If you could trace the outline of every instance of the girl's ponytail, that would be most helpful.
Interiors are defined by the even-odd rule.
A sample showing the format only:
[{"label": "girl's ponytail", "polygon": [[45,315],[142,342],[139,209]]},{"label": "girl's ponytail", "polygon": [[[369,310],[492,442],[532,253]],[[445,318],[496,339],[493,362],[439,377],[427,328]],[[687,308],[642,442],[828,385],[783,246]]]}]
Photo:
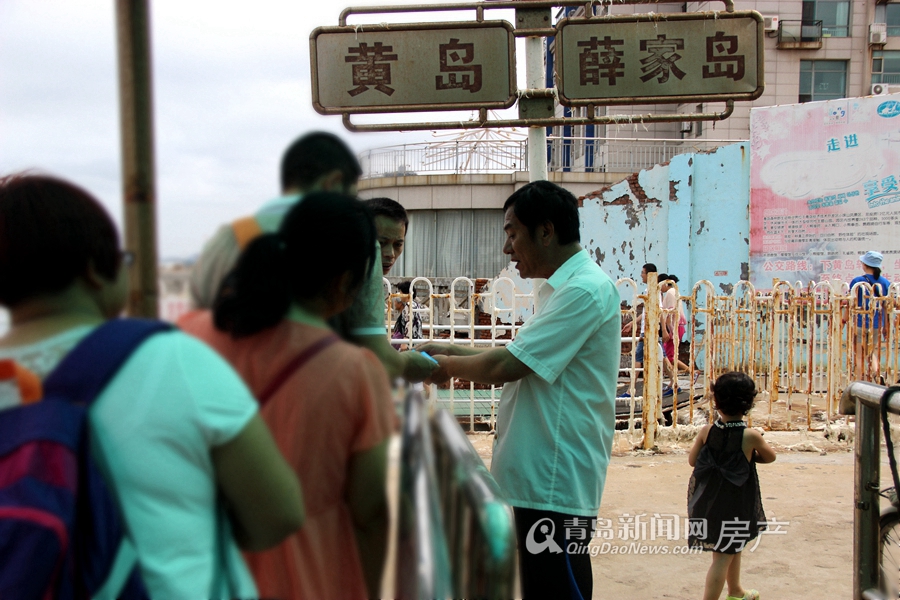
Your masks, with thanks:
[{"label": "girl's ponytail", "polygon": [[291,302],[291,294],[288,280],[284,244],[279,235],[271,233],[259,236],[245,249],[231,273],[223,280],[213,307],[214,324],[218,330],[229,333],[236,338],[252,335],[277,324],[288,312]]}]

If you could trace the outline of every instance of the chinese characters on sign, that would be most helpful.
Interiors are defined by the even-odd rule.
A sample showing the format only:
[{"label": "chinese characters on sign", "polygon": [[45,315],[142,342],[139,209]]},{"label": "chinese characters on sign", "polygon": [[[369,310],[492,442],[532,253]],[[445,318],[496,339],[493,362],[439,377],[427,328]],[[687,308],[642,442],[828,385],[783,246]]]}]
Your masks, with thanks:
[{"label": "chinese characters on sign", "polygon": [[[475,53],[473,43],[460,43],[459,39],[451,38],[448,44],[440,44],[440,70],[449,74],[446,82],[443,76],[439,75],[435,77],[437,90],[456,89],[464,89],[473,93],[479,91],[482,85],[482,64],[473,64]],[[461,74],[458,81],[457,73]]]},{"label": "chinese characters on sign", "polygon": [[313,99],[316,110],[324,114],[363,112],[392,112],[402,110],[455,110],[471,108],[506,108],[515,102],[514,41],[511,25],[504,22],[370,26],[356,30],[349,27],[319,28],[311,35],[313,70]]},{"label": "chinese characters on sign", "polygon": [[642,75],[640,80],[646,82],[657,76],[657,83],[665,83],[669,78],[670,72],[679,79],[683,79],[686,73],[678,68],[676,62],[682,58],[676,51],[684,49],[684,39],[666,40],[666,35],[662,34],[654,40],[640,40],[640,49],[649,53],[650,56],[640,59]]},{"label": "chinese characters on sign", "polygon": [[744,67],[745,59],[744,54],[738,54],[738,36],[727,36],[718,30],[714,36],[706,38],[706,61],[711,64],[703,65],[702,78],[727,77],[737,81],[744,78],[745,71]]},{"label": "chinese characters on sign", "polygon": [[[355,96],[368,90],[370,86],[380,92],[389,96],[396,91],[388,85],[391,81],[391,67],[390,62],[398,60],[398,54],[391,54],[392,46],[384,46],[381,42],[377,42],[370,48],[365,42],[347,49],[348,54],[345,58],[345,62],[352,63],[352,81],[355,87],[347,92],[351,96]],[[474,43],[460,43],[459,39],[451,38],[448,43],[439,46],[441,72],[449,73],[447,80],[441,75],[435,76],[435,90],[464,89],[473,93],[480,90],[482,82],[482,65],[473,63],[475,55]],[[461,76],[457,80],[457,72]]]},{"label": "chinese characters on sign", "polygon": [[399,57],[395,54],[387,54],[392,50],[392,46],[383,46],[381,42],[376,42],[371,49],[366,43],[361,43],[356,47],[347,48],[350,55],[345,57],[346,62],[353,63],[352,70],[352,81],[355,87],[347,92],[351,96],[355,96],[368,90],[371,85],[380,92],[389,96],[393,94],[395,90],[387,85],[391,83],[391,67],[388,61],[397,61]]},{"label": "chinese characters on sign", "polygon": [[624,66],[621,59],[623,53],[613,47],[625,44],[623,40],[611,40],[607,35],[601,42],[596,37],[592,37],[587,41],[579,42],[577,46],[584,47],[584,51],[579,56],[580,66],[579,71],[581,85],[599,84],[601,76],[610,80],[611,85],[615,85],[616,77],[624,77]]},{"label": "chinese characters on sign", "polygon": [[592,20],[563,20],[558,27],[557,45],[560,104],[610,104],[654,98],[669,102],[706,95],[717,95],[723,98],[748,99],[758,97],[762,92],[762,25],[755,14],[731,13],[712,20],[699,15],[687,15],[683,18],[650,20],[640,15]]}]

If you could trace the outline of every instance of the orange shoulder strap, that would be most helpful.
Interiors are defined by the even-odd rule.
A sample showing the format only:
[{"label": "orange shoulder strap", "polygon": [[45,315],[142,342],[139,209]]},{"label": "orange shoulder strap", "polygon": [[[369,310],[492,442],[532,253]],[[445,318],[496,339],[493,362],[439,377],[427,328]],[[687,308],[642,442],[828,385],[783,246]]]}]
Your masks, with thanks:
[{"label": "orange shoulder strap", "polygon": [[235,220],[232,224],[232,229],[236,239],[239,249],[243,251],[250,242],[257,237],[262,234],[262,230],[255,217],[249,216]]}]

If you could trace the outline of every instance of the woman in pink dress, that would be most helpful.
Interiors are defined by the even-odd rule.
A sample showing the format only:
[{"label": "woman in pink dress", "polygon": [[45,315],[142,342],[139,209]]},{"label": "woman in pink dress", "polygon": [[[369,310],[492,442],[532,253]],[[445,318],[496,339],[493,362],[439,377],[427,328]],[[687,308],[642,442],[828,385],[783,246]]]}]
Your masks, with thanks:
[{"label": "woman in pink dress", "polygon": [[337,339],[326,320],[350,307],[356,293],[375,262],[375,228],[365,205],[348,196],[321,192],[308,195],[287,214],[278,233],[261,236],[248,247],[220,291],[213,313],[190,313],[181,323],[184,329],[209,343],[239,372],[261,404],[261,415],[269,426],[280,449],[297,474],[303,487],[307,519],[302,529],[273,550],[246,556],[262,597],[324,599],[378,597],[386,549],[388,518],[386,495],[386,448],[396,423],[388,377],[372,352]]}]

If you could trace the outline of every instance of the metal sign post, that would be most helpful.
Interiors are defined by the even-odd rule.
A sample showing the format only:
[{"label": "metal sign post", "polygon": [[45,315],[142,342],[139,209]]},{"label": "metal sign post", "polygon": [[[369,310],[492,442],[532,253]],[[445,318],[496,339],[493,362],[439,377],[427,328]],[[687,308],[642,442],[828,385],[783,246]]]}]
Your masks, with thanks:
[{"label": "metal sign post", "polygon": [[[310,37],[313,105],[321,114],[339,114],[350,131],[397,131],[520,127],[530,127],[533,178],[547,177],[541,166],[546,158],[538,127],[723,120],[732,114],[735,100],[752,100],[763,93],[763,18],[755,11],[734,12],[733,0],[722,0],[726,12],[670,13],[612,16],[594,16],[594,3],[574,0],[504,0],[488,2],[347,8],[342,12],[338,27],[316,29]],[[348,25],[347,18],[353,14],[475,11],[475,22]],[[366,124],[352,123],[352,114],[452,110],[478,110],[476,118],[466,121]],[[614,115],[597,115],[597,106],[695,102],[725,102],[723,112]],[[547,88],[544,81],[544,38],[557,36],[557,88]],[[514,37],[526,38],[526,90],[516,90]],[[516,27],[502,21],[484,21],[485,10],[515,9]],[[580,7],[585,15],[569,17],[552,26],[550,10],[555,7]],[[511,107],[518,97],[517,119],[488,119],[488,109]],[[555,116],[556,96],[562,104],[586,107],[579,117]],[[656,4],[649,0],[618,0],[612,4]]]}]

